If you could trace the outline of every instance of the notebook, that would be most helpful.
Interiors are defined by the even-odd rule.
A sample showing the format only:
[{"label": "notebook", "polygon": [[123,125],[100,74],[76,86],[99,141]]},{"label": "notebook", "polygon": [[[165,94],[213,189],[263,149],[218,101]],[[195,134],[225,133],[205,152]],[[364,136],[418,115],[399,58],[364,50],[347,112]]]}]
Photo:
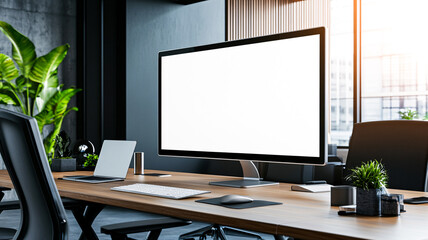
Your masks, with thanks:
[{"label": "notebook", "polygon": [[132,157],[136,145],[136,141],[105,140],[103,143],[98,162],[95,168],[94,175],[90,176],[84,176],[80,175],[74,176],[64,176],[63,180],[77,181],[81,182],[94,183],[99,183],[117,181],[123,181],[126,177],[126,176]]}]

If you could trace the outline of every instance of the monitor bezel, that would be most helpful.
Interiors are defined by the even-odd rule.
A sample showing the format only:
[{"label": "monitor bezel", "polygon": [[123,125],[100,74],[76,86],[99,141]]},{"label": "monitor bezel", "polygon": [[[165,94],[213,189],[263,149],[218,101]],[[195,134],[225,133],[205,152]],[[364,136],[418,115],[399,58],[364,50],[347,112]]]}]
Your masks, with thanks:
[{"label": "monitor bezel", "polygon": [[[263,162],[269,162],[293,164],[306,165],[324,165],[327,161],[327,129],[326,125],[327,121],[325,111],[327,106],[326,91],[327,93],[325,61],[326,63],[325,42],[325,33],[326,31],[324,27],[315,28],[291,32],[252,38],[218,43],[206,45],[166,51],[159,52],[158,59],[158,152],[159,156],[179,157],[200,158],[226,160],[243,160]],[[162,149],[162,81],[161,77],[162,65],[162,57],[181,54],[232,47],[257,43],[301,37],[312,35],[320,35],[320,94],[320,146],[319,157],[307,157],[301,156],[279,155],[257,154],[221,152],[212,152],[182,150]]]}]

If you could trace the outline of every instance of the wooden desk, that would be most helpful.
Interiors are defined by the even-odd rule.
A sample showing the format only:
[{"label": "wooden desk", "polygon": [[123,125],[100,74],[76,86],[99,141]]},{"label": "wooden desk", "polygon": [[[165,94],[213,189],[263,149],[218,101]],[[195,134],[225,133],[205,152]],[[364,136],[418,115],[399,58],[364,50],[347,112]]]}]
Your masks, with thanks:
[{"label": "wooden desk", "polygon": [[[290,191],[290,184],[283,183],[279,185],[245,189],[230,188],[208,185],[210,181],[232,180],[231,177],[173,172],[155,171],[172,174],[172,177],[163,178],[146,176],[134,176],[130,170],[126,181],[97,184],[82,183],[60,180],[56,180],[57,185],[61,196],[142,211],[213,223],[273,234],[282,234],[302,239],[428,239],[428,204],[422,205],[405,205],[406,212],[397,217],[337,216],[338,207],[330,207],[330,193],[310,193]],[[110,191],[111,187],[135,183],[140,182],[169,186],[208,190],[213,193],[201,195],[201,197],[182,200],[173,200],[114,191]],[[218,197],[227,194],[237,194],[249,196],[255,199],[259,199],[283,202],[283,205],[279,205],[239,210],[231,209],[195,202],[196,199]],[[406,198],[420,196],[428,196],[428,193],[399,190],[391,190],[391,193],[402,193]],[[5,170],[0,170],[0,186],[13,187]],[[71,173],[54,173],[55,179]],[[92,174],[88,172],[73,172],[72,174]]]}]

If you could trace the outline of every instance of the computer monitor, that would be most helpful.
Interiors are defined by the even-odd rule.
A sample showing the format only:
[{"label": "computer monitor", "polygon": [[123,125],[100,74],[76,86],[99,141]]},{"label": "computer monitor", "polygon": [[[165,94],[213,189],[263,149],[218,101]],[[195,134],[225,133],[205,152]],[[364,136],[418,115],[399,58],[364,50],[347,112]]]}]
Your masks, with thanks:
[{"label": "computer monitor", "polygon": [[321,27],[312,29],[227,42],[162,52],[159,53],[159,112],[158,147],[159,155],[215,159],[322,165],[327,161],[326,106],[325,55],[325,29]]}]

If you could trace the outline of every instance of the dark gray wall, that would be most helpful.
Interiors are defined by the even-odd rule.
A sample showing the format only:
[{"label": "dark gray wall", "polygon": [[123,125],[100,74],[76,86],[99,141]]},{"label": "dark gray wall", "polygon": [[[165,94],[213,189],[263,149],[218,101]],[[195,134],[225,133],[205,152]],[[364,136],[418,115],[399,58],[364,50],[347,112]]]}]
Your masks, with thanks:
[{"label": "dark gray wall", "polygon": [[[76,86],[76,0],[0,0],[0,20],[7,22],[20,32],[29,38],[35,44],[38,57],[46,54],[55,47],[68,43],[72,45],[63,63],[59,68],[58,74],[60,82],[65,84],[65,87]],[[76,135],[76,113],[71,113],[64,119],[63,127],[74,140]],[[11,56],[11,45],[7,38],[0,32],[0,52]],[[76,106],[76,97],[71,102],[72,106]]]},{"label": "dark gray wall", "polygon": [[[138,140],[136,151],[141,151],[145,153],[145,168],[154,169],[194,172],[220,172],[224,174],[231,174],[230,167],[225,167],[227,163],[218,164],[213,161],[165,157],[157,157],[157,130],[158,64],[158,51],[187,47],[225,41],[225,0],[209,0],[187,5],[182,5],[166,0],[127,0],[127,6],[127,139]],[[238,167],[238,163],[234,162],[229,164]]]}]

